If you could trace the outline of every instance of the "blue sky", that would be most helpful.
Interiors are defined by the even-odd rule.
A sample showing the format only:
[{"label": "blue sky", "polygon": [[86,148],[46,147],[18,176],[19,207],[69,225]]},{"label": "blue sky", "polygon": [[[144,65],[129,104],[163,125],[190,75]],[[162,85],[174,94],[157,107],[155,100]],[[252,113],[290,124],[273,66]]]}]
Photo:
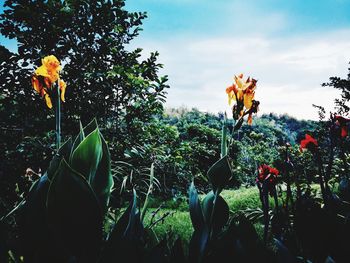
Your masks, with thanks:
[{"label": "blue sky", "polygon": [[317,119],[317,113],[312,106],[313,103],[326,106],[329,111],[332,107],[334,98],[338,95],[334,89],[321,88],[321,83],[326,82],[330,76],[346,77],[350,53],[350,1],[340,0],[322,0],[316,1],[302,0],[249,0],[243,1],[213,0],[131,0],[127,2],[126,8],[131,11],[147,11],[149,16],[143,25],[144,30],[132,46],[144,47],[145,55],[157,49],[160,53],[160,60],[165,66],[162,74],[168,74],[171,87],[169,91],[167,107],[185,106],[190,107],[194,106],[202,110],[214,112],[227,110],[225,88],[232,83],[234,74],[244,73],[258,79],[256,98],[261,101],[261,112],[287,113],[298,118]]},{"label": "blue sky", "polygon": [[[340,0],[292,0],[288,1],[284,0],[185,0],[127,0],[127,9],[134,11],[147,11],[150,17],[145,26],[146,34],[159,36],[169,35],[169,31],[173,34],[199,34],[204,36],[209,34],[216,35],[234,33],[245,33],[248,31],[261,34],[270,33],[278,33],[284,35],[294,34],[307,31],[315,31],[330,30],[336,28],[347,27],[350,23],[350,17],[348,14],[350,10],[350,1]],[[256,31],[261,29],[261,33]],[[273,32],[269,31],[274,28]],[[264,31],[265,24],[267,26]]]},{"label": "blue sky", "polygon": [[[181,106],[196,107],[201,110],[215,112],[228,110],[225,88],[232,83],[234,74],[244,73],[258,79],[256,98],[261,101],[261,113],[266,112],[287,113],[298,118],[317,119],[317,114],[311,105],[316,104],[323,105],[330,110],[337,92],[331,89],[322,88],[320,84],[327,81],[330,76],[346,77],[350,53],[350,0],[288,0],[165,0],[126,0],[126,9],[130,11],[146,11],[148,16],[143,25],[144,30],[139,37],[134,40],[130,48],[139,47],[143,48],[145,57],[152,51],[160,51],[160,62],[164,64],[164,68],[160,73],[169,75],[169,83],[171,87],[168,94],[167,107],[176,107]],[[0,36],[0,42],[15,51],[14,42],[5,41]]]}]

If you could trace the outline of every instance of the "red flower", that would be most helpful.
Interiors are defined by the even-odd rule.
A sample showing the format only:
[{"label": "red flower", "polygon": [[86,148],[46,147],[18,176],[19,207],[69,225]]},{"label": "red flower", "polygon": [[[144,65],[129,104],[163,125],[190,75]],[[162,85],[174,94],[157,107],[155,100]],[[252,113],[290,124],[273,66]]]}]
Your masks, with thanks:
[{"label": "red flower", "polygon": [[279,172],[278,170],[265,164],[263,164],[259,167],[258,172],[257,182],[260,183],[267,182],[269,187],[269,190],[271,190],[273,186],[275,186]]},{"label": "red flower", "polygon": [[318,144],[317,140],[313,138],[313,137],[308,134],[306,134],[305,137],[306,138],[302,140],[300,144],[300,150],[307,149],[311,151],[317,150]]},{"label": "red flower", "polygon": [[335,118],[335,122],[338,127],[340,127],[341,131],[340,135],[343,139],[344,138],[348,135],[348,126],[350,123],[350,119],[343,117],[339,115],[336,115]]}]

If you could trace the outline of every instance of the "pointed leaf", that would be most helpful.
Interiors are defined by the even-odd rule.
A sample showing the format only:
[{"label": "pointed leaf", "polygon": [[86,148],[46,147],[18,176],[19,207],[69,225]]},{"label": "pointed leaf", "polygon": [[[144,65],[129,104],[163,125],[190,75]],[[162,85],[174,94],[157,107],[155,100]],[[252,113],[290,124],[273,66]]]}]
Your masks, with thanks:
[{"label": "pointed leaf", "polygon": [[99,251],[100,242],[102,238],[102,213],[97,199],[88,183],[82,175],[72,169],[64,159],[63,159],[60,165],[58,172],[52,181],[49,189],[47,201],[47,212],[49,224],[57,240],[59,240],[71,254],[83,260],[89,259],[96,259]]},{"label": "pointed leaf", "polygon": [[154,163],[151,164],[150,173],[150,181],[148,190],[146,196],[143,208],[141,214],[141,221],[143,221],[145,215],[147,210],[149,200],[149,196],[152,192],[153,188],[154,176]]},{"label": "pointed leaf", "polygon": [[95,118],[83,128],[84,135],[87,136],[96,129],[98,128],[98,124],[96,118]]},{"label": "pointed leaf", "polygon": [[203,205],[203,213],[206,224],[212,227],[215,233],[217,233],[224,227],[227,222],[229,218],[229,208],[225,200],[219,195],[217,197],[215,204],[214,214],[212,214],[213,209],[214,205],[215,195],[212,191],[207,194],[202,203]]},{"label": "pointed leaf", "polygon": [[214,192],[218,191],[218,193],[220,193],[222,189],[226,186],[230,179],[232,175],[232,173],[228,158],[228,156],[226,155],[218,161],[212,165],[208,172],[208,176],[212,185],[213,189]]},{"label": "pointed leaf", "polygon": [[71,151],[72,145],[72,138],[69,138],[65,143],[61,145],[60,149],[59,149],[57,154],[54,155],[47,170],[47,176],[51,181],[57,170],[62,159],[63,158],[68,159]]},{"label": "pointed leaf", "polygon": [[113,177],[111,171],[111,162],[110,153],[106,142],[101,133],[99,133],[101,141],[102,147],[102,157],[98,165],[96,173],[91,175],[91,180],[90,178],[91,185],[96,195],[100,201],[101,207],[104,209],[102,210],[106,212],[109,201],[112,188],[114,184]]},{"label": "pointed leaf", "polygon": [[97,128],[84,139],[78,146],[74,151],[71,157],[71,161],[70,163],[72,168],[82,174],[90,184],[96,173],[99,164],[102,158],[102,142],[98,128]]},{"label": "pointed leaf", "polygon": [[204,220],[202,211],[198,196],[198,194],[193,182],[192,182],[190,186],[189,193],[189,203],[190,215],[192,223],[193,226],[195,230],[200,228],[203,227],[204,223]]},{"label": "pointed leaf", "polygon": [[135,241],[141,238],[143,230],[143,226],[141,222],[139,209],[137,207],[137,197],[135,189],[133,189],[133,199],[132,206],[130,212],[128,225],[124,233],[124,237],[129,240],[133,240]]},{"label": "pointed leaf", "polygon": [[76,137],[73,143],[71,151],[71,156],[72,154],[77,147],[85,138],[84,130],[83,129],[82,124],[83,123],[79,122],[79,133]]},{"label": "pointed leaf", "polygon": [[204,257],[206,252],[209,239],[209,230],[207,226],[203,224],[203,227],[195,230],[191,238],[189,246],[189,258],[190,262],[202,262],[203,257]]}]

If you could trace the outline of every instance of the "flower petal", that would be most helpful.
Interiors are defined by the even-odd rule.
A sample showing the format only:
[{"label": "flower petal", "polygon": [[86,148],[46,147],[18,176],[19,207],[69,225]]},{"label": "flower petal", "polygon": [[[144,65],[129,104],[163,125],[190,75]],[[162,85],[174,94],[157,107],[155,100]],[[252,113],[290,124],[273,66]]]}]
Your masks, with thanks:
[{"label": "flower petal", "polygon": [[250,91],[249,88],[246,93],[245,95],[244,93],[244,105],[246,109],[250,109],[252,107],[253,103],[254,95],[254,91]]},{"label": "flower petal", "polygon": [[61,99],[64,103],[65,101],[65,96],[66,84],[63,80],[59,80],[59,85],[61,93]]},{"label": "flower petal", "polygon": [[52,108],[52,104],[50,96],[49,96],[46,92],[44,96],[46,103],[47,107],[51,109]]},{"label": "flower petal", "polygon": [[252,125],[253,117],[252,119],[252,114],[251,112],[248,116],[248,120],[247,121],[249,125]]},{"label": "flower petal", "polygon": [[34,75],[33,77],[32,75],[31,83],[32,81],[32,85],[35,90],[36,91],[40,94],[43,87],[38,78]]},{"label": "flower petal", "polygon": [[35,73],[37,76],[50,77],[50,75],[46,67],[42,65],[43,66],[38,67],[35,71]]}]

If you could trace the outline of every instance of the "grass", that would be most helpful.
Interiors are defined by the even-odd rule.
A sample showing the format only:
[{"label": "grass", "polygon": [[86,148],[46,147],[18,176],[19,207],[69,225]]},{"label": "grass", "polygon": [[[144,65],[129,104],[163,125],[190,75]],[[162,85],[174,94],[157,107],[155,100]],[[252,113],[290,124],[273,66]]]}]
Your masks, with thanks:
[{"label": "grass", "polygon": [[[155,218],[162,218],[165,214],[170,213],[170,215],[165,217],[165,219],[156,224],[153,229],[158,239],[160,239],[172,233],[174,233],[183,240],[185,244],[188,243],[193,232],[193,229],[189,213],[187,200],[182,199],[176,201],[170,200],[165,202],[162,209],[160,209]],[[239,212],[250,208],[251,209],[261,207],[259,196],[259,191],[255,186],[250,188],[242,188],[235,190],[224,190],[221,194],[228,204],[231,214],[235,214]],[[153,199],[145,219],[146,225],[149,224],[153,213],[160,204]],[[260,224],[256,224],[257,231],[261,232],[262,227]],[[204,195],[200,195],[200,199],[204,199]]]}]

